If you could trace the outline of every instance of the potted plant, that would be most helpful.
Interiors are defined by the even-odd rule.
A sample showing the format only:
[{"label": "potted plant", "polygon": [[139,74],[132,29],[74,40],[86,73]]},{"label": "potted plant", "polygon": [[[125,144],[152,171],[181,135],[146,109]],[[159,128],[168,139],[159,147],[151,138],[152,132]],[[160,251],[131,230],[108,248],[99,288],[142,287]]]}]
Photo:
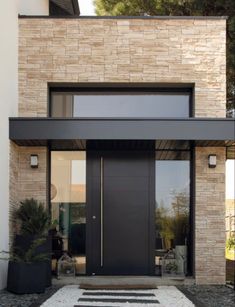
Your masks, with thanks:
[{"label": "potted plant", "polygon": [[178,267],[176,263],[174,262],[168,262],[165,267],[165,270],[167,274],[175,274],[177,273]]},{"label": "potted plant", "polygon": [[[26,199],[22,201],[20,207],[16,210],[15,215],[16,219],[20,225],[20,229],[19,233],[15,235],[14,242],[13,246],[17,249],[28,250],[34,241],[38,239],[42,239],[41,244],[36,247],[34,251],[35,255],[45,253],[51,256],[51,238],[48,234],[50,223],[50,217],[48,213],[43,204],[32,198],[30,199]],[[45,281],[47,286],[51,286],[51,261],[49,257],[46,261],[46,265],[41,263],[41,264],[46,275]]]},{"label": "potted plant", "polygon": [[45,280],[46,276],[45,274],[46,262],[44,261],[48,260],[48,254],[44,253],[36,253],[37,248],[43,244],[45,239],[34,239],[28,249],[23,249],[17,248],[13,246],[12,250],[9,254],[9,258],[0,258],[5,260],[9,260],[8,267],[8,271],[7,290],[14,293],[18,294],[41,293],[45,291]]},{"label": "potted plant", "polygon": [[177,275],[178,271],[178,266],[175,251],[172,249],[171,248],[163,258],[162,263],[162,276],[170,276]]}]

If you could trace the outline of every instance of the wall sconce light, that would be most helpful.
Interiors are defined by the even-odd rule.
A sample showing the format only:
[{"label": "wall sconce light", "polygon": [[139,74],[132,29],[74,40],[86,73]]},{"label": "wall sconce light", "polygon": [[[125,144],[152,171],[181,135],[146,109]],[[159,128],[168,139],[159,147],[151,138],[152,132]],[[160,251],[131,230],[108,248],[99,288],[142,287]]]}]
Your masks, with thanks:
[{"label": "wall sconce light", "polygon": [[217,158],[215,154],[210,154],[208,157],[208,164],[209,168],[215,168],[216,166]]},{"label": "wall sconce light", "polygon": [[30,164],[31,168],[38,168],[38,155],[34,154],[33,153],[30,157]]}]

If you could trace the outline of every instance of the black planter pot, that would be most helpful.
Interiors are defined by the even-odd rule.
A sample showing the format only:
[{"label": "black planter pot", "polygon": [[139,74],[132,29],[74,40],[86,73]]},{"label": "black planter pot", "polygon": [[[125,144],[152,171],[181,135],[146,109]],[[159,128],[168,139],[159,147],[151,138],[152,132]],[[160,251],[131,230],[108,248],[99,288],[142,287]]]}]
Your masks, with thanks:
[{"label": "black planter pot", "polygon": [[[51,236],[47,236],[46,238],[45,236],[45,241],[42,245],[38,246],[35,252],[35,254],[43,253],[48,254],[48,257],[50,259],[39,263],[43,266],[41,268],[45,275],[45,286],[47,287],[51,286],[52,282],[51,275],[51,263],[52,245],[52,241]],[[38,239],[38,237],[31,235],[16,235],[15,238],[14,242],[14,246],[23,250],[27,250],[35,239]]]},{"label": "black planter pot", "polygon": [[39,263],[29,263],[9,261],[8,268],[8,273],[7,290],[14,293],[19,294],[41,293],[45,291],[45,272],[46,264],[38,262]]}]

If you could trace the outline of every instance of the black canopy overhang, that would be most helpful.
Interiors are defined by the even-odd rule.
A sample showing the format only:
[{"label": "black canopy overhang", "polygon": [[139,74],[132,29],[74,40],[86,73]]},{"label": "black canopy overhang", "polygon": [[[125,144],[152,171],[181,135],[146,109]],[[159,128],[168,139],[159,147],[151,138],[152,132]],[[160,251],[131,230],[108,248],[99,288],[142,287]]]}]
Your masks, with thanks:
[{"label": "black canopy overhang", "polygon": [[17,144],[25,146],[38,146],[47,145],[49,140],[58,142],[62,141],[85,140],[193,140],[201,146],[209,146],[213,143],[221,146],[226,145],[234,145],[235,139],[235,120],[228,118],[149,118],[147,119],[139,118],[64,118],[9,118],[9,138]]}]

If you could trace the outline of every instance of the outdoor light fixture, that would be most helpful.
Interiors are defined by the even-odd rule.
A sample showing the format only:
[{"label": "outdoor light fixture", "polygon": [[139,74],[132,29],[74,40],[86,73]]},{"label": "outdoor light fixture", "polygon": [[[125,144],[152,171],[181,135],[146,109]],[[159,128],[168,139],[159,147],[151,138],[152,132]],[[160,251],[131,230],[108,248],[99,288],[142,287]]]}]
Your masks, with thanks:
[{"label": "outdoor light fixture", "polygon": [[208,157],[208,164],[209,168],[215,168],[216,166],[217,158],[215,154],[210,154]]},{"label": "outdoor light fixture", "polygon": [[31,154],[30,159],[30,164],[31,168],[38,168],[38,155],[34,154]]}]

